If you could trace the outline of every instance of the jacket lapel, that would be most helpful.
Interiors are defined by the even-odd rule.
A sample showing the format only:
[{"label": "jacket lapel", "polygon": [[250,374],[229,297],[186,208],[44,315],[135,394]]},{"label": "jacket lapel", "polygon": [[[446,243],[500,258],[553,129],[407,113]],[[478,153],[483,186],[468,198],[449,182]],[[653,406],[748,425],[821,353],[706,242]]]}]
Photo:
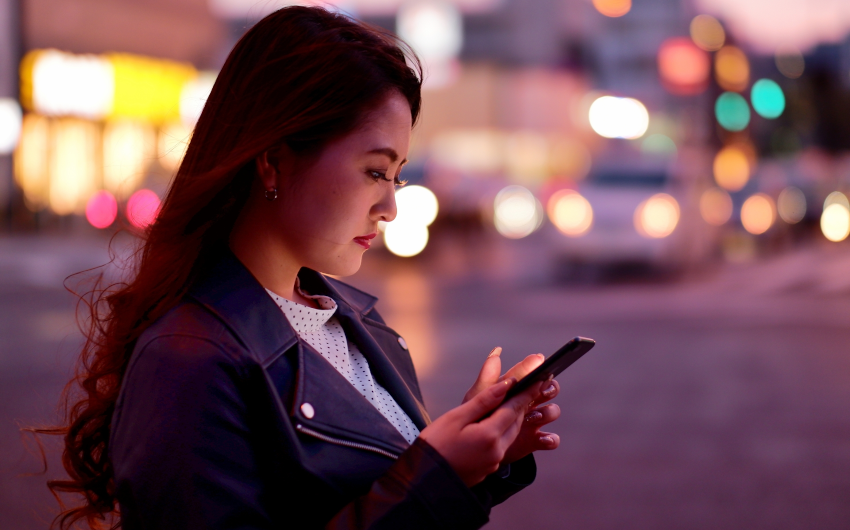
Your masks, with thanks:
[{"label": "jacket lapel", "polygon": [[[274,376],[276,363],[290,363],[297,359],[296,385],[289,411],[290,415],[306,426],[327,434],[377,446],[397,454],[408,447],[407,442],[388,420],[316,351],[299,337],[275,303],[255,278],[231,252],[225,251],[206,276],[190,289],[189,295],[217,316],[267,372],[282,398],[286,393]],[[340,282],[335,282],[337,289],[324,276],[309,269],[301,269],[302,284],[310,293],[330,295],[338,304],[337,315],[347,335],[359,348],[368,361],[374,377],[385,387],[420,430],[429,422],[423,406],[411,389],[416,377],[408,384],[364,325],[361,314],[371,310],[377,299]],[[304,404],[310,404],[312,414],[304,414]],[[397,337],[389,331],[377,330],[390,335],[395,342]]]},{"label": "jacket lapel", "polygon": [[301,342],[298,347],[299,364],[298,383],[290,415],[299,420],[301,424],[328,435],[379,447],[396,454],[403,452],[409,445],[396,428],[363,396],[323,357],[308,344]]},{"label": "jacket lapel", "polygon": [[[335,300],[338,306],[336,315],[343,327],[347,337],[355,343],[369,363],[373,376],[393,397],[399,405],[407,414],[420,431],[430,423],[424,404],[416,397],[419,393],[411,366],[409,370],[399,358],[400,349],[397,335],[373,325],[366,328],[363,315],[373,307],[377,299],[340,282],[331,283],[326,277],[308,269],[302,269],[300,276],[304,286],[316,293],[326,294]],[[339,291],[343,289],[348,291],[344,297]],[[384,348],[375,338],[380,338]],[[406,378],[401,373],[409,374]]]}]

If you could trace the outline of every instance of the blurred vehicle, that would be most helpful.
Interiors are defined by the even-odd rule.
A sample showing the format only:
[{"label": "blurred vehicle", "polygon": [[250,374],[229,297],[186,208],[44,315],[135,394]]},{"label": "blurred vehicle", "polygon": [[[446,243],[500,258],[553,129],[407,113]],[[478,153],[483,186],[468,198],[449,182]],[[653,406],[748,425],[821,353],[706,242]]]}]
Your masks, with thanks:
[{"label": "blurred vehicle", "polygon": [[706,258],[717,246],[716,230],[701,219],[699,205],[699,182],[679,174],[675,163],[652,160],[631,160],[627,158],[597,164],[585,180],[581,181],[574,190],[562,190],[552,195],[547,202],[547,209],[552,225],[546,230],[561,274],[583,265],[604,266],[636,266],[664,270],[679,270]]}]

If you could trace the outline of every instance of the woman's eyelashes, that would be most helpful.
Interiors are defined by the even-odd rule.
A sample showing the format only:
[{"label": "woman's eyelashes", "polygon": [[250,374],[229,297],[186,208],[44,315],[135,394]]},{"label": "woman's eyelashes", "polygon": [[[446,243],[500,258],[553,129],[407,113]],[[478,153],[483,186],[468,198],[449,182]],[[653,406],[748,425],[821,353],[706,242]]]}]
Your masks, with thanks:
[{"label": "woman's eyelashes", "polygon": [[394,178],[388,178],[385,171],[375,170],[369,170],[368,173],[374,180],[384,180],[389,182],[393,182],[397,186],[403,186],[407,182],[399,179],[398,173]]}]

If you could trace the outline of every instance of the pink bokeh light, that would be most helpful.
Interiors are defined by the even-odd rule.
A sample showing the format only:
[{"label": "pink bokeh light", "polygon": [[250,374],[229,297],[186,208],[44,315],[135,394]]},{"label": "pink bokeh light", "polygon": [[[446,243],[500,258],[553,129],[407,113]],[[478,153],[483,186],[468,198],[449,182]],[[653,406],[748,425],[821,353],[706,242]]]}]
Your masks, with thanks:
[{"label": "pink bokeh light", "polygon": [[143,229],[150,225],[155,219],[158,213],[161,201],[156,193],[147,189],[141,189],[132,194],[126,205],[126,214],[128,219],[132,225],[138,228]]},{"label": "pink bokeh light", "polygon": [[95,193],[89,200],[86,207],[85,214],[89,223],[96,228],[101,229],[109,227],[115,220],[117,216],[118,207],[116,198],[109,192],[104,189]]}]

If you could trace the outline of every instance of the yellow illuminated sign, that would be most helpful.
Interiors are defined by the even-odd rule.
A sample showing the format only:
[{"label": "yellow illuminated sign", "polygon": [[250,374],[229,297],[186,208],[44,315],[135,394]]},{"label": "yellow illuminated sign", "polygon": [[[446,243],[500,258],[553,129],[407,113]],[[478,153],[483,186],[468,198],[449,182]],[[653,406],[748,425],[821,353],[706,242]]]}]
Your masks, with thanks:
[{"label": "yellow illuminated sign", "polygon": [[28,110],[49,116],[74,116],[92,119],[129,119],[140,120],[159,125],[180,120],[181,94],[186,84],[198,78],[199,72],[190,64],[123,53],[111,53],[103,55],[77,55],[56,50],[34,50],[25,55],[20,66],[21,88],[21,104]]}]

